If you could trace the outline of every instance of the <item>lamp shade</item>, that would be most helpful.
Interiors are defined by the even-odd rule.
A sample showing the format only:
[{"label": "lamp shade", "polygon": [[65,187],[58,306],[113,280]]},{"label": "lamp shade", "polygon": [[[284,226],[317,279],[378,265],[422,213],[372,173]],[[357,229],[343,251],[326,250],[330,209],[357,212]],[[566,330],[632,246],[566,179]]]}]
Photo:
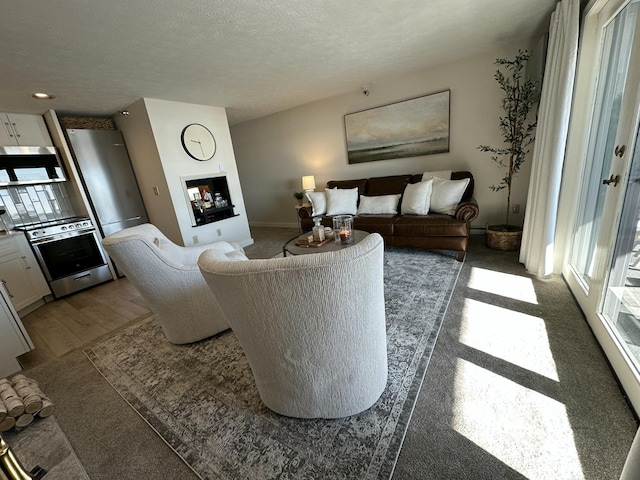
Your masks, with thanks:
[{"label": "lamp shade", "polygon": [[315,180],[313,175],[308,175],[310,176],[303,176],[302,179],[302,186],[303,190],[307,191],[314,190],[315,188]]}]

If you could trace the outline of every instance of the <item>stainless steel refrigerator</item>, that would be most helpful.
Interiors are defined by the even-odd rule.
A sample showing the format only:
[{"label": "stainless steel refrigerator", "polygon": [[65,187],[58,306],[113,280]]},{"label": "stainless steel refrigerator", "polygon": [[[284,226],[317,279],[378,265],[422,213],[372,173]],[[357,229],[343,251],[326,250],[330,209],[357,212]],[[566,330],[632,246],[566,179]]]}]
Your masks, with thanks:
[{"label": "stainless steel refrigerator", "polygon": [[148,218],[122,135],[119,131],[109,130],[66,129],[66,131],[81,178],[102,235],[107,236],[125,228],[148,222]]}]

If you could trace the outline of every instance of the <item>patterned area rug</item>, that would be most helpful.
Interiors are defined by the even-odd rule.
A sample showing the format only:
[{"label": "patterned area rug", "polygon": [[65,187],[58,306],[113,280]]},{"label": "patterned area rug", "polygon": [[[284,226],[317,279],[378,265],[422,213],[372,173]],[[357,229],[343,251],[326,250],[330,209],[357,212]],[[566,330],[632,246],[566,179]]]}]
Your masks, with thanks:
[{"label": "patterned area rug", "polygon": [[335,420],[307,420],[284,417],[271,412],[261,402],[245,357],[233,333],[229,331],[195,344],[179,346],[170,344],[153,318],[149,318],[84,351],[105,378],[122,396],[202,479],[387,479],[391,477],[441,324],[462,264],[448,254],[388,247],[385,251],[385,289],[389,374],[387,387],[376,404],[362,414]]}]

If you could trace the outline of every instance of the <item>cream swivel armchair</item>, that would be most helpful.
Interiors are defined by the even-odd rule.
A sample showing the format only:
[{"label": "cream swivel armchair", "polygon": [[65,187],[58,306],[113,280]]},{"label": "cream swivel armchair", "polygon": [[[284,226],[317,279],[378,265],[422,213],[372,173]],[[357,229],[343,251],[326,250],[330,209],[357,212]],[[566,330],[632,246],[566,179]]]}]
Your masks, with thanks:
[{"label": "cream swivel armchair", "polygon": [[268,408],[282,415],[301,418],[339,418],[363,412],[375,403],[385,388],[387,379],[387,361],[383,272],[383,239],[375,232],[359,243],[339,251],[244,262],[228,262],[220,252],[212,250],[203,252],[198,263],[204,277],[217,298],[249,361],[261,399]]},{"label": "cream swivel armchair", "polygon": [[187,247],[177,245],[170,241],[158,228],[151,224],[143,224],[119,231],[103,239],[102,243],[108,254],[140,293],[156,316],[168,341],[177,344],[191,343],[209,337],[229,328],[228,323],[215,297],[203,279],[197,265],[198,256],[206,249],[214,249],[228,260],[247,260],[241,247],[224,241]]}]

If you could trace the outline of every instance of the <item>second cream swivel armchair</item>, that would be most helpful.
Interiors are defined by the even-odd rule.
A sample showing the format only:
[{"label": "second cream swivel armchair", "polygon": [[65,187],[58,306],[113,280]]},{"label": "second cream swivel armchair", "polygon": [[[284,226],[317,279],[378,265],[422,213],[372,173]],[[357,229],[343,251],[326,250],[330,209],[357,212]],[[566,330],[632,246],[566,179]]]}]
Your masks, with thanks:
[{"label": "second cream swivel armchair", "polygon": [[214,249],[228,260],[248,260],[240,246],[224,241],[187,247],[177,245],[170,241],[158,228],[151,224],[144,224],[122,230],[104,238],[102,244],[109,255],[149,305],[161,326],[166,337],[171,343],[180,344],[191,343],[214,335],[229,328],[226,317],[222,311],[215,296],[207,286],[197,266],[197,259],[204,250]]},{"label": "second cream swivel armchair", "polygon": [[282,415],[303,418],[338,418],[356,414],[372,407],[385,389],[387,378],[387,356],[383,272],[383,239],[375,232],[359,243],[339,251],[243,262],[231,262],[215,250],[205,251],[197,262],[211,290],[215,292],[221,307],[247,356],[261,399],[268,408]]}]

